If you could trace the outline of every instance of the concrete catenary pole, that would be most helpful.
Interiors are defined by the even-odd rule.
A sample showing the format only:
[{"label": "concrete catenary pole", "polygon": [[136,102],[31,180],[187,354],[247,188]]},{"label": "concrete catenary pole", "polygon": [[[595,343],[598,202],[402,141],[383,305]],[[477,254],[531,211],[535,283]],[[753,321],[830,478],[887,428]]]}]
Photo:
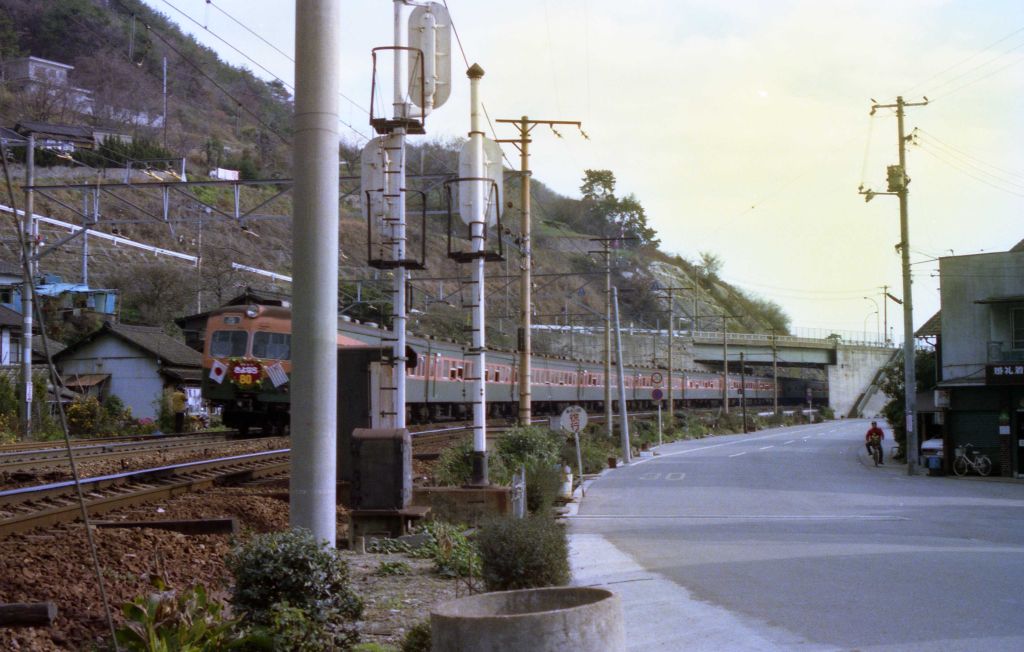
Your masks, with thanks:
[{"label": "concrete catenary pole", "polygon": [[518,333],[519,363],[519,401],[518,418],[520,426],[529,426],[532,414],[532,396],[531,391],[532,381],[532,296],[531,177],[532,173],[529,169],[530,122],[527,116],[522,116],[519,125],[520,132],[521,194],[520,198],[521,206],[520,240],[521,256],[520,328]]},{"label": "concrete catenary pole", "polygon": [[777,331],[772,327],[772,360],[773,382],[773,414],[778,415],[779,413],[778,400],[778,366],[777,343]]},{"label": "concrete catenary pole", "polygon": [[290,496],[290,526],[310,530],[317,539],[336,545],[337,335],[339,158],[338,108],[340,85],[341,0],[298,0],[296,4],[296,32],[293,257],[294,264],[292,409],[291,414],[292,464]]},{"label": "concrete catenary pole", "polygon": [[23,280],[22,305],[22,368],[23,398],[22,409],[23,437],[31,440],[33,427],[32,414],[33,387],[32,382],[32,350],[35,259],[36,238],[34,216],[34,193],[32,189],[35,179],[34,153],[35,145],[35,136],[29,133],[26,151],[26,199],[22,225],[24,247],[22,253],[27,259],[23,267],[27,275]]},{"label": "concrete catenary pole", "polygon": [[631,460],[630,440],[626,396],[622,350],[618,297],[617,288],[612,289],[613,296],[614,318],[618,380],[620,427],[620,435],[623,461],[628,464]]},{"label": "concrete catenary pole", "polygon": [[724,414],[729,414],[728,377],[729,368],[728,359],[728,339],[727,322],[728,316],[723,316],[722,349],[723,360],[722,389],[722,405]]},{"label": "concrete catenary pole", "polygon": [[611,378],[611,362],[612,356],[611,335],[612,303],[611,268],[611,241],[606,239],[603,243],[603,251],[605,262],[605,318],[604,369],[605,378],[604,389],[605,419],[608,437],[612,437],[614,429],[612,405]]},{"label": "concrete catenary pole", "polygon": [[[473,362],[472,390],[473,406],[473,451],[471,485],[484,486],[489,483],[486,444],[486,395],[485,280],[485,231],[487,216],[487,199],[489,188],[483,181],[476,180],[470,182],[473,195],[473,214],[470,220],[473,257],[472,262],[472,297],[470,306],[472,313],[472,346],[468,356]],[[485,71],[475,63],[467,72],[470,82],[470,101],[471,117],[470,146],[471,176],[477,179],[485,178],[483,141],[484,135],[479,85]]]}]

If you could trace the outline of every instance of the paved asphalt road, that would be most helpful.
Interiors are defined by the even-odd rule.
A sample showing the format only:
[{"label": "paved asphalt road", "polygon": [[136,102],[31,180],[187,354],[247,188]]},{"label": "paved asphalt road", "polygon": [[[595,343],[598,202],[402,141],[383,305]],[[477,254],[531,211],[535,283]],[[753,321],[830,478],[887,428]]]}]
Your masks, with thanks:
[{"label": "paved asphalt road", "polygon": [[637,459],[627,467],[607,472],[591,484],[576,516],[571,518],[574,572],[578,584],[606,584],[623,596],[632,649],[1024,650],[1024,483],[905,475],[905,466],[869,467],[862,443],[868,421],[841,421],[664,445],[658,457]]}]

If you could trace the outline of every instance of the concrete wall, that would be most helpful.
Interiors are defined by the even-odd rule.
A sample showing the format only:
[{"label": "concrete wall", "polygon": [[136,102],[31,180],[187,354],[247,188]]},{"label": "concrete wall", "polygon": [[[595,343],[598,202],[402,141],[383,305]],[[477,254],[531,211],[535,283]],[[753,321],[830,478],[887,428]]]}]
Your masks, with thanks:
[{"label": "concrete wall", "polygon": [[157,361],[150,355],[133,346],[111,336],[103,336],[60,358],[59,367],[64,377],[76,374],[110,374],[109,392],[120,398],[136,418],[155,418],[157,414],[157,405],[162,396],[164,381],[159,373]]},{"label": "concrete wall", "polygon": [[988,359],[988,342],[1002,342],[1005,351],[1009,349],[1011,339],[1009,309],[1024,306],[1024,301],[1015,303],[981,304],[974,302],[996,297],[1024,297],[1024,252],[1002,252],[996,253],[940,258],[942,322],[942,380],[983,381],[985,376],[984,366]]},{"label": "concrete wall", "polygon": [[[892,355],[893,349],[881,347],[856,347],[839,345],[836,350],[836,364],[827,367],[830,404],[837,417],[846,415],[863,392],[867,390],[878,370],[886,364]],[[871,416],[877,413],[887,399],[879,391],[864,411],[865,416]]]},{"label": "concrete wall", "polygon": [[[563,356],[578,359],[600,361],[604,359],[604,334],[590,334],[534,330],[532,335],[534,351],[540,354]],[[628,329],[622,328],[623,359],[629,366],[650,366],[655,359],[660,366],[666,366],[668,361],[667,344],[667,330],[662,335],[642,334],[630,335]],[[677,368],[695,368],[689,338],[680,331],[675,338],[673,356]],[[613,334],[612,345],[613,349],[612,360],[615,360],[614,349],[615,343]]]}]

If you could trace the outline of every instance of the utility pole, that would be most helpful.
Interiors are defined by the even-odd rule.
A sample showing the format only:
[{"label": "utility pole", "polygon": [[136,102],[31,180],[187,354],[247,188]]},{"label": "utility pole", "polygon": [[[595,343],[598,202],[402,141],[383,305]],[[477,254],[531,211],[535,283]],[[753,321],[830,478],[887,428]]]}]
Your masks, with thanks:
[{"label": "utility pole", "polygon": [[668,389],[667,387],[668,410],[668,421],[671,426],[674,420],[674,387],[673,383],[674,351],[673,343],[674,339],[673,324],[674,292],[686,290],[694,290],[694,286],[680,286],[678,287],[661,288],[667,295],[669,307],[668,356],[667,373]]},{"label": "utility pole", "polygon": [[22,305],[22,366],[23,400],[22,415],[24,439],[29,440],[32,435],[32,408],[33,394],[32,361],[33,317],[36,237],[34,215],[34,193],[33,188],[35,179],[34,160],[35,139],[34,134],[29,133],[26,154],[26,196],[25,209],[22,222],[23,244],[23,272],[25,276],[23,280]]},{"label": "utility pole", "polygon": [[604,256],[605,290],[605,335],[604,358],[604,398],[607,435],[611,437],[614,430],[611,391],[612,328],[612,299],[613,290],[611,282],[611,246],[614,241],[634,238],[591,238],[592,241],[600,243],[602,247],[600,250],[592,250],[587,253],[600,254]]},{"label": "utility pole", "polygon": [[547,125],[554,131],[554,125],[567,125],[574,126],[582,132],[581,121],[537,120],[523,116],[518,119],[499,119],[495,122],[516,125],[520,135],[515,139],[500,139],[495,142],[513,144],[520,151],[521,197],[521,212],[520,235],[521,261],[520,326],[518,331],[519,369],[519,396],[518,417],[520,426],[529,426],[532,414],[531,383],[532,367],[531,363],[532,347],[531,329],[532,325],[532,262],[530,185],[532,173],[529,167],[529,145],[532,141],[529,135],[537,125]]},{"label": "utility pole", "polygon": [[888,285],[881,286],[882,294],[883,318],[883,341],[887,346],[889,343],[888,326],[887,314],[888,294]]},{"label": "utility pole", "polygon": [[167,83],[167,59],[165,55],[162,60],[162,84],[163,106],[163,122],[162,126],[163,130],[163,146],[166,151],[167,146],[168,118]]},{"label": "utility pole", "polygon": [[880,104],[873,101],[871,115],[879,108],[895,108],[897,117],[899,162],[897,166],[889,166],[887,171],[888,181],[888,193],[875,193],[870,190],[860,190],[866,201],[870,201],[875,194],[894,194],[899,198],[900,216],[900,242],[898,246],[901,254],[903,294],[905,410],[905,419],[908,475],[916,475],[918,451],[916,425],[916,387],[911,274],[909,255],[908,194],[909,178],[906,171],[906,138],[904,128],[904,113],[906,107],[924,106],[928,104],[927,96],[923,102],[911,103],[905,102],[902,96],[898,96],[894,104]]},{"label": "utility pole", "polygon": [[292,463],[290,502],[290,526],[310,530],[316,539],[335,546],[337,525],[336,489],[337,405],[337,341],[339,160],[338,111],[340,84],[341,1],[337,0],[302,0],[296,4],[295,178],[293,235],[294,285],[294,319],[292,395]]}]

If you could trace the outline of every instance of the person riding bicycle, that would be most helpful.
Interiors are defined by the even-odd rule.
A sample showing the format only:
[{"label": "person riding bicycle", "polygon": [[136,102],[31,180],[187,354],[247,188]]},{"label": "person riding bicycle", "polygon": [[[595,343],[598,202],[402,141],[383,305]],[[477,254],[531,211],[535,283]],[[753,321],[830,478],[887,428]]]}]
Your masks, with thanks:
[{"label": "person riding bicycle", "polygon": [[883,455],[881,443],[884,438],[884,431],[878,427],[877,422],[871,421],[871,427],[867,432],[865,436],[865,444],[868,454],[875,460],[875,465],[884,464],[883,459]]}]

